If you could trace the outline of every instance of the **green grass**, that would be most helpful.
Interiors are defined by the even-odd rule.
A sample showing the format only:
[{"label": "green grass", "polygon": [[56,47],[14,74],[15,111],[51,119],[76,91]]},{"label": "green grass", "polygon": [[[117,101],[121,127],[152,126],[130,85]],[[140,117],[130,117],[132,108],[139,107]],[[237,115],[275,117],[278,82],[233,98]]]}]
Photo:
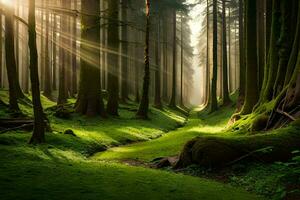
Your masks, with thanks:
[{"label": "green grass", "polygon": [[[233,108],[224,108],[224,109],[209,115],[202,114],[199,109],[192,112],[187,123],[184,127],[163,136],[155,140],[118,147],[112,148],[107,151],[98,153],[92,158],[99,160],[123,160],[132,159],[144,161],[148,162],[156,158],[177,155],[183,147],[186,142],[198,136],[209,135],[219,135],[222,130],[227,126],[228,120],[233,113]],[[225,134],[224,132],[223,136],[232,136],[229,134]]]},{"label": "green grass", "polygon": [[[184,123],[185,119],[180,113],[167,109],[162,111],[151,108],[150,120],[146,121],[133,118],[134,112],[127,109],[121,109],[119,118],[102,119],[98,118],[87,118],[74,114],[71,120],[58,119],[49,114],[49,117],[54,133],[47,133],[46,138],[47,144],[34,146],[27,143],[31,135],[30,132],[18,131],[10,132],[0,135],[0,187],[1,199],[102,199],[106,200],[113,199],[117,200],[124,199],[143,199],[147,200],[170,199],[186,200],[201,199],[224,199],[251,200],[260,198],[236,187],[233,187],[213,181],[159,170],[129,166],[111,161],[91,159],[86,156],[97,151],[102,146],[112,146],[125,144],[130,142],[147,141],[144,143],[146,151],[137,153],[140,157],[143,153],[147,159],[158,156],[162,153],[173,154],[179,151],[184,143],[198,134],[198,131],[205,131],[209,134],[214,134],[226,124],[226,117],[230,116],[231,109],[214,115],[208,120],[198,119],[196,111],[189,121],[187,127],[167,133],[169,131]],[[69,136],[62,134],[65,129],[72,129],[78,137]],[[31,115],[31,107],[21,105],[22,112]],[[42,97],[44,108],[55,104]],[[0,91],[0,98],[7,102],[7,92]],[[122,105],[122,107],[136,108],[136,105]],[[150,156],[147,149],[155,147]],[[7,116],[6,112],[0,112],[0,117]],[[218,125],[214,124],[215,120],[220,121]],[[152,140],[158,137],[162,138]]]}]

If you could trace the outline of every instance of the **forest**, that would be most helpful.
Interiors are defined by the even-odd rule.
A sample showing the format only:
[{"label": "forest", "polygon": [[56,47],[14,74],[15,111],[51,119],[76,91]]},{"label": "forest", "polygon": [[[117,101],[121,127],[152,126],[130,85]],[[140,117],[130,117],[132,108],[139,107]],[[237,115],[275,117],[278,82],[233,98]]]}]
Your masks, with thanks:
[{"label": "forest", "polygon": [[259,199],[292,200],[300,199],[300,1],[295,0],[0,0],[0,200],[68,199],[139,200],[254,200]]}]

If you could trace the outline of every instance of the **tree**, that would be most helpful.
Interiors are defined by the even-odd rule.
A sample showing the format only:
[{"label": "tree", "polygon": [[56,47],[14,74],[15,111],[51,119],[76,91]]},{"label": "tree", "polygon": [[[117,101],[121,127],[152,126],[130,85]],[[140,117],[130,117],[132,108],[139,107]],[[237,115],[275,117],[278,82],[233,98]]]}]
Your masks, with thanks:
[{"label": "tree", "polygon": [[257,81],[258,83],[258,71],[257,60],[258,62],[257,53],[257,22],[256,20],[257,2],[252,0],[245,0],[246,14],[246,81],[245,100],[244,105],[241,112],[243,115],[251,113],[254,107],[258,101],[259,95],[259,91]]},{"label": "tree", "polygon": [[82,7],[81,8],[83,13],[89,13],[89,15],[82,15],[81,21],[83,26],[81,35],[83,43],[81,43],[81,57],[80,62],[81,66],[80,77],[80,84],[78,97],[75,108],[76,112],[89,116],[93,116],[98,115],[105,116],[105,111],[101,91],[100,63],[100,50],[99,46],[94,47],[88,44],[95,44],[99,45],[100,41],[100,26],[98,25],[99,19],[97,16],[100,12],[100,0],[82,0],[81,3]]},{"label": "tree", "polygon": [[155,107],[160,109],[162,108],[161,95],[161,73],[160,56],[161,55],[160,48],[160,17],[158,14],[157,19],[157,23],[156,34],[155,51],[155,63],[156,67],[155,72],[155,88],[154,101],[154,105]]},{"label": "tree", "polygon": [[245,22],[244,17],[244,0],[239,0],[239,52],[240,66],[239,64],[240,71],[239,75],[240,79],[239,84],[239,95],[237,107],[238,112],[242,107],[244,103],[245,95],[246,74],[245,50],[244,42],[245,38],[244,31],[245,30],[244,25]]},{"label": "tree", "polygon": [[213,72],[211,82],[211,89],[210,93],[209,106],[210,112],[213,112],[217,110],[218,109],[217,94],[217,84],[218,66],[218,24],[217,19],[218,21],[217,4],[217,0],[213,0]]},{"label": "tree", "polygon": [[150,74],[150,64],[149,53],[150,25],[150,0],[146,0],[146,28],[145,45],[145,49],[144,53],[145,57],[144,79],[143,80],[143,88],[141,101],[139,105],[138,112],[137,110],[136,116],[140,118],[146,119],[148,118],[149,102],[149,94]]},{"label": "tree", "polygon": [[[44,85],[43,83],[44,89],[44,93],[43,93],[46,97],[51,98],[52,91],[51,82],[51,69],[49,55],[49,12],[47,8],[46,10],[46,29],[45,48],[45,52],[44,59],[45,57],[44,76]],[[48,0],[46,0],[46,8],[49,4]]]},{"label": "tree", "polygon": [[118,9],[119,1],[117,0],[112,0],[108,1],[108,48],[112,51],[108,53],[108,99],[107,106],[106,110],[109,115],[118,116],[118,111],[119,101],[118,103],[119,95],[119,81],[118,77],[119,71],[119,55],[118,57],[119,51],[119,20],[118,22],[119,14],[119,7]]},{"label": "tree", "polygon": [[6,64],[7,74],[9,85],[9,105],[11,110],[16,112],[20,111],[17,100],[20,98],[24,97],[24,96],[21,90],[17,73],[17,69],[15,55],[14,35],[13,20],[13,10],[7,6],[5,14],[5,46]]},{"label": "tree", "polygon": [[30,55],[30,73],[32,93],[32,97],[34,114],[34,128],[32,136],[30,140],[31,145],[32,144],[36,144],[45,142],[45,127],[44,118],[45,118],[40,98],[39,78],[38,75],[38,58],[36,42],[36,33],[35,26],[36,28],[35,15],[35,0],[31,0],[30,2],[29,0],[28,22],[29,45]]},{"label": "tree", "polygon": [[122,0],[122,21],[123,25],[121,30],[122,38],[122,56],[121,61],[122,65],[121,70],[122,70],[121,75],[121,98],[123,102],[126,102],[128,98],[128,60],[126,55],[128,54],[128,28],[126,23],[127,23],[128,2],[128,1],[129,0]]},{"label": "tree", "polygon": [[223,105],[227,105],[230,104],[231,101],[229,95],[228,76],[228,65],[227,42],[227,32],[226,13],[226,1],[224,0],[222,0],[222,37],[223,57],[222,55],[223,63],[222,67],[223,71]]},{"label": "tree", "polygon": [[177,9],[173,8],[173,61],[172,78],[172,90],[171,97],[170,101],[169,106],[175,108],[176,106],[177,87],[177,83],[176,85],[177,79],[177,33],[177,21],[176,10]]}]

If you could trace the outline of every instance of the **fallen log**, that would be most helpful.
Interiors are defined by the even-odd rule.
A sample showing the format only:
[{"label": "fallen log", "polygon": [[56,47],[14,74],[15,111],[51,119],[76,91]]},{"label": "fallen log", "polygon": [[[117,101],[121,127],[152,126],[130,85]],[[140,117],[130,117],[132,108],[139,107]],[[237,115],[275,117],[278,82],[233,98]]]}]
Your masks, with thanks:
[{"label": "fallen log", "polygon": [[34,119],[0,119],[0,129],[1,133],[3,132],[7,132],[13,130],[17,130],[21,129],[26,130],[33,130]]},{"label": "fallen log", "polygon": [[293,157],[292,151],[299,150],[300,144],[300,137],[298,131],[291,131],[287,129],[285,133],[278,133],[261,135],[226,137],[198,137],[188,142],[184,147],[179,157],[179,161],[176,163],[175,168],[183,168],[188,166],[194,164],[204,167],[213,168],[220,168],[240,162],[248,162],[252,161],[259,162],[270,163],[278,161],[287,161]]}]

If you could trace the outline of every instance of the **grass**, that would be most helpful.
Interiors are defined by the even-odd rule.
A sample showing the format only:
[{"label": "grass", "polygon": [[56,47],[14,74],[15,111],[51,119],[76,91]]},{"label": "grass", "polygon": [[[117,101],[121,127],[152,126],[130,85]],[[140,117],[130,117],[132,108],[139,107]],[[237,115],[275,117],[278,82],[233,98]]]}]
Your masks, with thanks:
[{"label": "grass", "polygon": [[[187,123],[184,127],[163,136],[155,140],[118,147],[112,148],[107,151],[98,153],[92,158],[99,160],[124,160],[131,159],[149,162],[150,161],[156,158],[174,155],[178,154],[186,142],[198,136],[207,135],[215,135],[219,134],[225,128],[229,118],[233,113],[233,108],[226,108],[209,115],[199,114],[200,109],[193,111],[190,116]],[[232,136],[227,134],[222,135],[225,136]]]},{"label": "grass", "polygon": [[[216,134],[226,123],[225,117],[229,116],[229,110],[213,115],[211,119],[203,121],[197,117],[197,113],[195,111],[186,128],[175,130],[179,126],[183,124],[185,119],[180,113],[167,109],[162,111],[151,108],[151,120],[147,121],[132,118],[135,113],[131,111],[137,105],[122,105],[119,118],[102,119],[97,117],[93,119],[75,115],[69,120],[57,119],[48,113],[54,133],[47,133],[46,138],[47,144],[37,146],[29,145],[30,132],[18,131],[9,132],[0,135],[0,187],[1,199],[113,199],[150,199],[176,199],[180,200],[189,199],[224,199],[251,200],[260,198],[241,189],[213,181],[164,171],[126,165],[111,161],[91,159],[86,156],[97,151],[103,146],[110,147],[123,144],[144,141],[145,150],[135,155],[131,154],[134,158],[138,155],[149,159],[164,154],[174,154],[180,150],[185,141],[197,135],[199,130],[205,131],[209,134]],[[73,129],[77,137],[62,134],[65,129]],[[31,115],[31,107],[21,105],[22,112]],[[44,107],[49,107],[55,104],[42,97]],[[0,98],[7,102],[7,92],[0,91]],[[7,112],[0,112],[0,117],[7,117]],[[220,122],[217,126],[213,125],[215,120]],[[153,148],[151,156],[148,148]],[[159,139],[151,140],[158,137]]]}]

